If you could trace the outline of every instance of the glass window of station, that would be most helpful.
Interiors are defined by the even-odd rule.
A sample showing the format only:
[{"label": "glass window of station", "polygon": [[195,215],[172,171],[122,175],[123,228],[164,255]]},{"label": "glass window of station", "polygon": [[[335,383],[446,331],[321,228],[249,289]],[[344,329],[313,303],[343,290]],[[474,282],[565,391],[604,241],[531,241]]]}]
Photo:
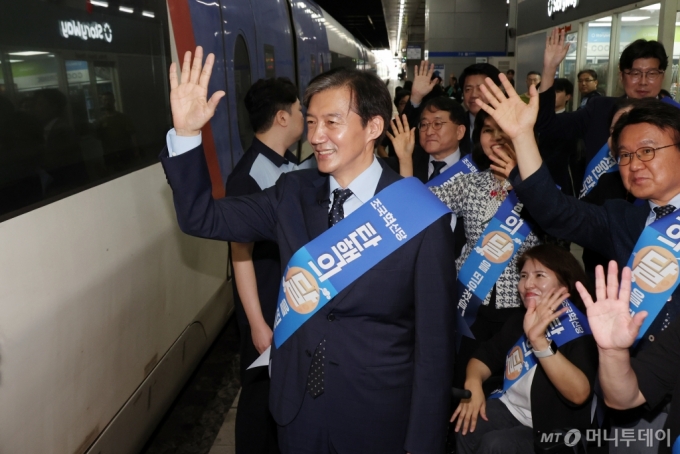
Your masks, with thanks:
[{"label": "glass window of station", "polygon": [[135,3],[136,8],[124,8],[116,2],[98,1],[87,7],[84,1],[67,0],[56,3],[36,0],[23,0],[19,2],[0,2],[0,17],[4,18],[0,33],[0,221],[157,162],[157,156],[165,141],[165,134],[170,126],[170,113],[166,75],[170,59],[166,8],[163,0],[146,0]]}]

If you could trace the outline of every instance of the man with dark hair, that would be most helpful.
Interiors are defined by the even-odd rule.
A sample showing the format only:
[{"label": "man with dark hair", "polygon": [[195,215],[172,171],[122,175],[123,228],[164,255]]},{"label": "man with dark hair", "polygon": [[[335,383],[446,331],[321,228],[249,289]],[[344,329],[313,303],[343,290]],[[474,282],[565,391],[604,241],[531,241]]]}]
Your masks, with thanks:
[{"label": "man with dark hair", "polygon": [[568,79],[564,78],[559,78],[554,80],[554,89],[556,94],[555,109],[555,113],[558,114],[564,113],[566,111],[567,105],[571,100],[573,95],[573,85]]},{"label": "man with dark hair", "polygon": [[[278,453],[276,425],[269,411],[269,394],[270,380],[266,368],[246,369],[271,345],[281,266],[278,248],[274,241],[259,241],[247,243],[230,243],[234,275],[234,295],[236,314],[240,330],[240,347],[241,391],[235,420],[235,449],[237,454]],[[282,174],[296,169],[297,159],[288,149],[300,139],[304,129],[304,120],[296,86],[287,78],[258,79],[247,92],[244,101],[255,136],[250,147],[239,161],[227,180],[226,196],[244,196],[258,193],[274,185]]]},{"label": "man with dark hair", "polygon": [[[421,188],[400,177],[374,157],[374,148],[392,114],[391,98],[383,82],[372,73],[352,70],[333,71],[316,77],[306,90],[308,137],[318,162],[318,168],[283,174],[274,187],[250,196],[213,200],[202,147],[189,148],[181,142],[195,140],[225,92],[217,92],[207,100],[207,87],[215,57],[210,53],[202,71],[202,49],[198,46],[192,66],[190,51],[185,54],[180,84],[173,64],[170,69],[171,99],[174,126],[161,159],[172,189],[179,224],[183,231],[196,236],[242,242],[269,240],[278,243],[282,264],[290,263],[282,280],[271,352],[270,408],[277,423],[280,448],[287,454],[310,454],[391,452],[431,453],[444,451],[452,374],[455,278],[449,215],[423,211],[419,204],[408,204],[411,215],[437,219],[397,239],[398,229],[382,226],[390,212],[389,224],[408,222],[397,203],[386,202],[400,197],[407,204],[408,194],[394,194],[405,185],[413,192]],[[347,240],[329,242],[336,235],[349,235]],[[434,200],[421,191],[419,201]],[[346,281],[327,279],[337,273]],[[358,272],[354,277],[346,273],[342,267]]]},{"label": "man with dark hair", "polygon": [[601,96],[597,90],[598,82],[598,76],[596,71],[591,69],[587,69],[580,71],[577,75],[579,93],[580,91],[582,98],[578,109],[584,108],[589,100],[594,97]]},{"label": "man with dark hair", "polygon": [[472,149],[472,136],[474,129],[476,115],[480,109],[476,102],[478,98],[484,100],[483,94],[480,90],[480,86],[483,85],[486,78],[491,78],[496,85],[500,85],[500,81],[499,77],[500,71],[493,65],[486,63],[478,63],[466,67],[461,75],[460,81],[463,91],[463,104],[468,113],[468,122],[466,125],[466,136],[462,142],[462,149],[469,153]]},{"label": "man with dark hair", "polygon": [[[555,103],[556,97],[552,77],[546,77],[541,84],[539,110],[535,130],[540,136],[554,140],[583,139],[585,148],[586,172],[586,179],[590,177],[588,169],[609,168],[606,164],[612,161],[605,147],[610,135],[610,124],[618,98],[601,96],[590,99],[585,108],[559,115],[555,115]],[[620,69],[619,78],[627,97],[637,99],[658,97],[663,81],[663,77],[668,61],[662,45],[655,41],[636,40],[624,49],[619,64]],[[560,63],[565,58],[570,45],[565,40],[565,32],[556,28],[548,38],[544,58],[544,74],[555,74]],[[625,198],[627,192],[620,179],[614,178],[601,179],[601,184],[608,186],[600,189],[611,198]],[[584,264],[589,275],[593,276],[596,264],[606,264],[603,259],[592,251],[585,249],[583,257]],[[579,192],[584,195],[588,192],[584,191],[585,179]]]},{"label": "man with dark hair", "polygon": [[506,75],[509,81],[514,88],[515,86],[515,82],[514,78],[515,74],[515,70],[513,69],[509,69],[506,71]]}]

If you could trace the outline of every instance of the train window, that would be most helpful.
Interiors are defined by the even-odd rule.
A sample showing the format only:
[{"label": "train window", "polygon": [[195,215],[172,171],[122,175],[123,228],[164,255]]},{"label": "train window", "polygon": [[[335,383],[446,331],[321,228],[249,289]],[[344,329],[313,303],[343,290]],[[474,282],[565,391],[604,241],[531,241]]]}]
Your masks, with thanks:
[{"label": "train window", "polygon": [[313,54],[311,55],[310,56],[311,72],[311,76],[312,78],[316,76],[317,75],[316,60],[315,56]]},{"label": "train window", "polygon": [[270,45],[265,44],[264,47],[265,69],[265,78],[272,78],[276,77],[275,66],[275,60],[274,47]]},{"label": "train window", "polygon": [[245,96],[252,83],[251,78],[251,72],[249,56],[247,46],[244,37],[239,35],[236,40],[234,56],[234,73],[236,97],[237,109],[237,119],[240,139],[243,150],[247,150],[250,146],[254,135],[250,123],[247,110],[244,102]]},{"label": "train window", "polygon": [[[95,19],[84,4],[80,7],[54,5],[47,8],[39,6],[20,9],[12,2],[0,2],[0,16],[7,19],[0,29],[0,221],[157,162],[157,157],[165,142],[165,134],[171,126],[166,80],[169,43],[167,15],[158,13],[152,18],[141,14],[121,15],[99,7]],[[164,0],[147,0],[148,8],[161,12],[166,8]],[[53,23],[54,27],[25,27],[36,20],[37,13],[40,23]]]}]

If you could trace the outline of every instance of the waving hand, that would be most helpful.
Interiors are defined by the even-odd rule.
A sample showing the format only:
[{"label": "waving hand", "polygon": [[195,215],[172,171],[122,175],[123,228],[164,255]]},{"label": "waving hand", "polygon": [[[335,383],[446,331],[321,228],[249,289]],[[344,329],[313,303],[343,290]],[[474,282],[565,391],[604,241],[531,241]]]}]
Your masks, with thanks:
[{"label": "waving hand", "polygon": [[225,91],[217,91],[207,100],[208,86],[214,62],[214,57],[212,53],[207,56],[204,67],[202,63],[203,57],[203,48],[199,45],[195,51],[193,65],[191,61],[191,52],[187,51],[184,56],[180,81],[178,81],[175,63],[170,64],[169,75],[171,89],[170,97],[174,128],[179,136],[193,136],[198,134],[200,130],[213,116],[220,99],[225,95]]},{"label": "waving hand", "polygon": [[535,123],[538,111],[538,94],[534,86],[529,88],[530,100],[529,104],[525,104],[520,98],[504,74],[500,74],[499,77],[506,91],[507,95],[488,78],[480,88],[488,102],[488,104],[484,102],[481,98],[474,100],[481,108],[492,116],[502,130],[513,140],[524,134],[529,133],[533,136],[533,127]]}]

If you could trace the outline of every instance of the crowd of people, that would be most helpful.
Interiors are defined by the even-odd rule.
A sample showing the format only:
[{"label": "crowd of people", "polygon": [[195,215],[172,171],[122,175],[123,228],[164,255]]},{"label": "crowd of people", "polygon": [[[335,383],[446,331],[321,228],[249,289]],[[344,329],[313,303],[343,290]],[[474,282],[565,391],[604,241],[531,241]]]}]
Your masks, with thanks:
[{"label": "crowd of people", "polygon": [[[188,234],[232,242],[238,322],[241,329],[242,390],[236,422],[236,450],[240,453],[387,453],[674,452],[680,448],[680,406],[671,403],[680,378],[679,268],[676,253],[680,248],[680,151],[680,105],[660,94],[668,59],[659,42],[636,40],[623,51],[619,65],[624,97],[607,97],[597,93],[597,74],[588,69],[578,73],[579,108],[567,113],[575,88],[569,80],[552,78],[568,50],[563,30],[547,36],[543,71],[527,75],[527,91],[519,94],[510,78],[488,63],[471,65],[445,87],[431,64],[416,65],[412,85],[391,97],[383,82],[370,73],[339,68],[313,78],[300,101],[294,84],[284,78],[257,81],[245,97],[256,138],[227,181],[227,198],[213,200],[200,131],[225,93],[207,94],[214,56],[186,52],[180,74],[170,66],[173,124],[161,159],[172,189],[179,225]],[[288,149],[301,138],[305,121],[313,158],[300,164]],[[570,251],[570,244],[583,246],[585,270]]]}]

